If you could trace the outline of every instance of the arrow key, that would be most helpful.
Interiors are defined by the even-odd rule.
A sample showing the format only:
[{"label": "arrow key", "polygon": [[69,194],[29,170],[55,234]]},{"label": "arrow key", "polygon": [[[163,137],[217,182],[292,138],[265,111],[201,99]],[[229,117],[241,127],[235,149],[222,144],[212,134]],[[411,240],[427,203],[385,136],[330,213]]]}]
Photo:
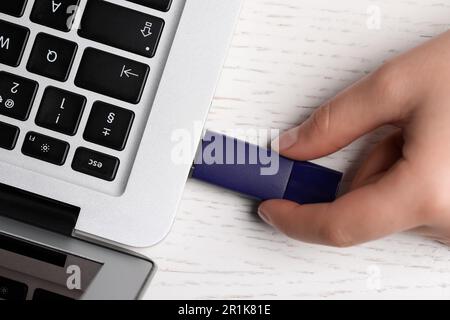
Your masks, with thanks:
[{"label": "arrow key", "polygon": [[38,0],[40,1],[35,1],[30,18],[33,22],[52,28],[56,29],[61,31],[68,32],[72,29],[72,26],[75,16],[80,0]]},{"label": "arrow key", "polygon": [[131,103],[136,104],[140,101],[146,81],[150,69],[147,65],[115,55],[91,48],[87,48],[84,53],[80,65],[75,81],[75,84],[79,87],[102,94]]}]

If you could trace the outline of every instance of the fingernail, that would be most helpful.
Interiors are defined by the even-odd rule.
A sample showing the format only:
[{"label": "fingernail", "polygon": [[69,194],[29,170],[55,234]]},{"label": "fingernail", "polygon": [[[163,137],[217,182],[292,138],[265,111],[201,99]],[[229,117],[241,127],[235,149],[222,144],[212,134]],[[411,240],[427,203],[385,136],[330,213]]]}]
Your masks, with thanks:
[{"label": "fingernail", "polygon": [[258,214],[263,221],[269,225],[272,225],[271,221],[268,215],[265,213],[263,208],[261,207],[259,208],[258,209]]},{"label": "fingernail", "polygon": [[281,152],[288,149],[294,145],[297,141],[298,133],[298,128],[294,128],[284,133],[277,138],[272,141],[271,145],[272,149],[276,151],[277,152]]}]

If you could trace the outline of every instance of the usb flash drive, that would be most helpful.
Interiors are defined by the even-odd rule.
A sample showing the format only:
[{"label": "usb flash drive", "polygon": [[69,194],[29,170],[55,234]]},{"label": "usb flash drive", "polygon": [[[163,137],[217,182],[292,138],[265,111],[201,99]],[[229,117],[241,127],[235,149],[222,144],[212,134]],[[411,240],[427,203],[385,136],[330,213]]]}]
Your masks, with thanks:
[{"label": "usb flash drive", "polygon": [[274,199],[285,199],[304,204],[327,202],[333,201],[336,197],[342,177],[342,173],[308,162],[290,160],[273,151],[214,132],[206,132],[195,159],[191,177],[200,180],[256,198],[261,200]]}]

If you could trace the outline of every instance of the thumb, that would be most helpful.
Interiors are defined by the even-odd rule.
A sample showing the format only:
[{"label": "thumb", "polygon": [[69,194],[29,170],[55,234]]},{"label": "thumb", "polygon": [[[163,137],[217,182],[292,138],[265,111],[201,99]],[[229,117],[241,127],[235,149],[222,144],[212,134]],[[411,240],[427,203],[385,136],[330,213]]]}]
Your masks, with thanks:
[{"label": "thumb", "polygon": [[383,67],[373,74],[361,80],[318,109],[301,125],[286,132],[272,142],[272,148],[288,158],[303,160],[312,160],[330,154],[346,146],[361,136],[385,124],[399,121],[404,118],[407,111],[407,89],[399,76],[396,68],[389,65]]},{"label": "thumb", "polygon": [[381,238],[390,234],[412,229],[422,225],[430,225],[429,221],[415,201],[411,201],[412,197],[418,198],[422,190],[417,188],[416,176],[410,174],[410,168],[408,162],[399,162],[394,168],[375,183],[369,184],[348,193],[331,203],[301,205],[285,200],[271,200],[263,202],[260,206],[258,212],[263,220],[280,231],[295,239],[306,242],[341,247],[350,246]]}]

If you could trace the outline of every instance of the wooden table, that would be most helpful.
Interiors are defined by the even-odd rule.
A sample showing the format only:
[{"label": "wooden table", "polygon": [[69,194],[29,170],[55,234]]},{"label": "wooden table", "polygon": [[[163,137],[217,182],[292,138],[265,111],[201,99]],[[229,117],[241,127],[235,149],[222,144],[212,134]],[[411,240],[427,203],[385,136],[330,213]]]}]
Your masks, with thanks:
[{"label": "wooden table", "polygon": [[[145,297],[149,299],[203,299],[216,298],[281,299],[340,298],[450,298],[450,248],[411,234],[395,235],[383,240],[349,249],[335,249],[298,243],[276,232],[262,223],[255,215],[257,204],[249,199],[197,182],[189,181],[172,233],[160,245],[140,251],[158,262],[159,270]],[[237,128],[246,129],[289,128],[302,121],[322,102],[380,65],[383,61],[448,29],[450,18],[450,2],[434,0],[379,0],[375,1],[355,0],[246,0],[206,128],[219,131]],[[350,179],[356,167],[371,145],[387,132],[381,130],[324,159],[319,159],[319,163],[347,172],[346,181]]]}]

